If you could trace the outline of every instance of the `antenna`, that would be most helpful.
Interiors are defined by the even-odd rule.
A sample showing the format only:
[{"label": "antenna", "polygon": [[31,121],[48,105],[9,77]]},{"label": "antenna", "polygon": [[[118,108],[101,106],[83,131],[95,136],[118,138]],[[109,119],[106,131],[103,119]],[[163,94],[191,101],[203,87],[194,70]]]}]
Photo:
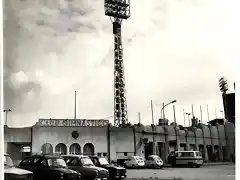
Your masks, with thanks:
[{"label": "antenna", "polygon": [[124,71],[123,54],[122,42],[121,33],[121,29],[122,19],[128,19],[130,16],[130,0],[105,0],[104,6],[105,10],[105,15],[110,17],[110,19],[113,25],[114,43],[114,126],[120,127],[118,126],[123,125],[128,121],[127,108],[126,94],[125,83]]}]

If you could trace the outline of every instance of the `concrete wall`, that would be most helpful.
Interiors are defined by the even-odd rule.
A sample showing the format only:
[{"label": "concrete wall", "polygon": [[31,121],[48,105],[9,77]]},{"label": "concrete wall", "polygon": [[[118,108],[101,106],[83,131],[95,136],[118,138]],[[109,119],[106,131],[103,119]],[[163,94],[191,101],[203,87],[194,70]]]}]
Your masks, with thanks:
[{"label": "concrete wall", "polygon": [[[134,143],[133,128],[125,128],[121,129],[119,128],[111,127],[110,130],[110,152],[111,160],[115,160],[118,158],[126,158],[130,155],[134,155]],[[126,155],[123,154],[126,153]]]},{"label": "concrete wall", "polygon": [[[95,153],[102,152],[107,152],[107,127],[63,127],[54,127],[54,131],[52,127],[41,127],[35,126],[33,129],[33,135],[34,133],[32,144],[32,152],[36,153],[40,153],[42,145],[46,143],[50,143],[53,147],[53,151],[55,152],[55,148],[57,144],[62,143],[64,143],[67,147],[67,154],[69,151],[69,149],[72,144],[75,143],[79,144],[81,148],[81,152],[83,152],[83,148],[86,143],[91,143],[94,145]],[[72,132],[76,129],[79,133],[79,138],[76,139],[72,138]]]},{"label": "concrete wall", "polygon": [[4,128],[4,140],[8,142],[31,142],[31,127],[21,128],[10,128],[6,126]]},{"label": "concrete wall", "polygon": [[211,131],[212,145],[217,146],[219,145],[218,134],[217,127],[215,126],[209,126],[210,131]]}]

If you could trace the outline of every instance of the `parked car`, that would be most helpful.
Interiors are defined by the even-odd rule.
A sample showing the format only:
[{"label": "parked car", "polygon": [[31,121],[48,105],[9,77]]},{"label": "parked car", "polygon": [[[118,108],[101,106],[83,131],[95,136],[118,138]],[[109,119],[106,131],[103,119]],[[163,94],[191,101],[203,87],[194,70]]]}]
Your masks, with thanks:
[{"label": "parked car", "polygon": [[163,168],[163,162],[161,158],[159,156],[155,155],[149,155],[145,161],[145,167],[152,168],[156,168],[158,167]]},{"label": "parked car", "polygon": [[81,174],[68,168],[64,160],[64,159],[59,156],[55,155],[32,155],[34,156],[27,157],[22,160],[19,165],[19,167],[28,170],[32,171],[34,175],[33,178],[35,180],[81,180]]},{"label": "parked car", "polygon": [[141,168],[145,166],[145,163],[143,158],[139,156],[133,156],[129,157],[124,163],[124,166],[127,168]]},{"label": "parked car", "polygon": [[186,166],[186,165],[190,167],[195,167],[199,168],[203,163],[203,159],[202,155],[200,151],[174,151],[176,152],[171,152],[169,155],[169,163],[173,166]]},{"label": "parked car", "polygon": [[61,156],[63,157],[69,168],[76,171],[81,173],[84,180],[106,180],[109,178],[109,174],[108,170],[105,169],[100,167],[96,167],[92,161],[88,156],[82,155],[65,155]]},{"label": "parked car", "polygon": [[90,157],[93,162],[95,166],[104,168],[108,170],[110,179],[116,179],[121,180],[125,178],[126,178],[126,169],[124,167],[118,166],[114,164],[109,164],[109,163],[106,158],[97,156],[90,156]]},{"label": "parked car", "polygon": [[15,167],[14,166],[13,162],[10,156],[6,154],[4,154],[4,180],[20,180],[18,179],[25,180],[32,180],[33,178],[33,173],[30,171],[22,169]]}]

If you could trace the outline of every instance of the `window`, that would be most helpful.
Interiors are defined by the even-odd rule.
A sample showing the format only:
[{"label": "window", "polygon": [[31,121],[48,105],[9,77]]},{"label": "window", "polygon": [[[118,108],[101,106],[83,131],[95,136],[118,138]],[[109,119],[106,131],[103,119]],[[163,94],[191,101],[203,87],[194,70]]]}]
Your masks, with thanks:
[{"label": "window", "polygon": [[107,155],[107,153],[103,153],[103,156],[106,157]]},{"label": "window", "polygon": [[129,154],[126,152],[124,152],[124,156],[127,156]]},{"label": "window", "polygon": [[97,156],[101,157],[101,154],[103,153],[97,153]]},{"label": "window", "polygon": [[93,158],[92,160],[95,166],[98,166],[99,164],[98,159],[97,158]]},{"label": "window", "polygon": [[45,159],[41,159],[43,160],[40,160],[39,164],[42,166],[46,167],[47,165],[47,163]]},{"label": "window", "polygon": [[41,158],[34,158],[33,160],[33,164],[36,164],[39,160]]},{"label": "window", "polygon": [[194,157],[194,152],[191,152],[189,153],[190,157]]},{"label": "window", "polygon": [[31,158],[27,158],[25,159],[20,163],[23,165],[30,165],[33,159]]},{"label": "window", "polygon": [[73,158],[70,160],[69,161],[67,165],[70,166],[78,166],[79,165],[79,161],[78,158]]}]

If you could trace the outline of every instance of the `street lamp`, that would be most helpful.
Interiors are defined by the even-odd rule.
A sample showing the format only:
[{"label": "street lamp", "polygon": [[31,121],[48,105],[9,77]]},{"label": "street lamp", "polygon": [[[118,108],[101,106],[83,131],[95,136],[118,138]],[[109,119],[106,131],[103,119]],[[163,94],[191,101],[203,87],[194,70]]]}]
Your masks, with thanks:
[{"label": "street lamp", "polygon": [[167,162],[167,158],[168,154],[167,155],[168,149],[168,141],[167,134],[166,125],[165,127],[166,123],[165,118],[164,108],[168,105],[176,102],[178,101],[174,100],[170,102],[165,105],[163,102],[162,106],[163,106],[161,110],[161,116],[163,113],[163,117],[164,129],[165,142],[164,153],[165,151],[164,156],[164,162],[166,163]]},{"label": "street lamp", "polygon": [[163,114],[163,119],[165,119],[165,117],[164,108],[170,104],[178,102],[176,101],[178,100],[174,100],[166,104],[163,103],[163,106],[161,110],[161,119]]},{"label": "street lamp", "polygon": [[5,125],[7,125],[7,118],[8,112],[11,112],[11,109],[6,109],[2,111],[6,113],[6,116]]}]

